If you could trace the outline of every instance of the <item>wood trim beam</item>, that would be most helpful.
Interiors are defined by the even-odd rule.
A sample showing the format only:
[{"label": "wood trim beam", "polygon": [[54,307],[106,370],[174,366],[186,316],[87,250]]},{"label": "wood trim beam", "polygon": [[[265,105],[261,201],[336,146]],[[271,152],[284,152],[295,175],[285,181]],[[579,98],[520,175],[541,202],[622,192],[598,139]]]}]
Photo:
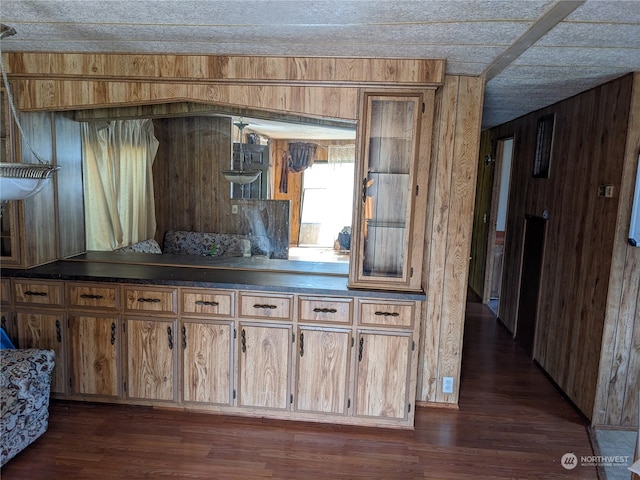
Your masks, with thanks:
[{"label": "wood trim beam", "polygon": [[495,77],[511,64],[515,60],[581,5],[585,3],[585,0],[563,0],[557,2],[543,15],[522,35],[496,58],[481,74],[487,81]]}]

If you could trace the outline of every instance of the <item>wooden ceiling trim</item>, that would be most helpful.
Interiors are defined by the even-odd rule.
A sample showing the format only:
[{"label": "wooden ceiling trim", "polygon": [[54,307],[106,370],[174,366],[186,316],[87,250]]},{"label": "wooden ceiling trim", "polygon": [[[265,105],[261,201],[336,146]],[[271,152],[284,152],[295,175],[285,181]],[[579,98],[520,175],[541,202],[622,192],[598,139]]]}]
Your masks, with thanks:
[{"label": "wooden ceiling trim", "polygon": [[134,81],[167,81],[248,84],[320,85],[325,86],[409,86],[413,87],[438,86],[444,82],[445,60],[435,59],[291,57],[180,55],[82,54],[11,52],[6,54],[9,77],[84,79],[114,79]]}]

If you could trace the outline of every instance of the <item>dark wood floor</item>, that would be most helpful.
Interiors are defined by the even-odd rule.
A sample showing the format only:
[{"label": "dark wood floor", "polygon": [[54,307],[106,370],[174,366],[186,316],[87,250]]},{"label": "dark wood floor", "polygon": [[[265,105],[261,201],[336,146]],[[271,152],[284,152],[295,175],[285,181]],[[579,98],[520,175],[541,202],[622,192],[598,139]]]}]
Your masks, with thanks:
[{"label": "dark wood floor", "polygon": [[155,479],[170,478],[211,479],[479,479],[547,479],[566,478],[597,479],[596,468],[579,466],[570,471],[560,465],[562,454],[593,455],[585,422],[562,397],[481,304],[469,303],[467,312],[460,405],[459,410],[418,408],[415,431],[404,431],[277,421],[158,410],[142,407],[120,406],[54,401],[51,406],[50,426],[46,434],[2,468],[2,480],[23,479]]}]

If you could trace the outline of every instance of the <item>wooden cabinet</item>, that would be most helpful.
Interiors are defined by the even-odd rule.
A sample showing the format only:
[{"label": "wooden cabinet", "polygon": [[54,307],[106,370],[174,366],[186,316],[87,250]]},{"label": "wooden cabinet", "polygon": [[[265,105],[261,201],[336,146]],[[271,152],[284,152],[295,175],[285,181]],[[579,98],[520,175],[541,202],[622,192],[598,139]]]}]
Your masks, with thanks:
[{"label": "wooden cabinet", "polygon": [[233,403],[233,371],[234,359],[233,336],[233,321],[207,321],[187,319],[183,319],[181,323],[182,373],[182,389],[184,402],[193,402],[207,404],[229,405]]},{"label": "wooden cabinet", "polygon": [[92,395],[106,397],[120,397],[120,391],[120,330],[120,318],[116,315],[99,315],[83,313],[79,314],[72,314],[69,319],[69,349],[71,394],[82,395]]},{"label": "wooden cabinet", "polygon": [[359,330],[356,343],[357,349],[355,408],[354,415],[359,416],[388,418],[401,420],[407,419],[414,400],[409,398],[409,392],[412,351],[412,339],[410,333],[401,334],[393,332],[367,331]]},{"label": "wooden cabinet", "polygon": [[[17,230],[17,201],[13,201],[0,204],[0,259],[4,265],[15,265],[20,263],[19,246]],[[0,87],[0,162],[5,163],[12,163],[16,161],[15,149],[13,141],[15,137],[13,120],[8,103],[6,92],[4,87]]]},{"label": "wooden cabinet", "polygon": [[176,319],[160,319],[147,317],[145,318],[129,318],[125,319],[126,327],[127,347],[126,394],[129,399],[148,401],[176,401],[177,364],[176,359]]},{"label": "wooden cabinet", "polygon": [[403,290],[420,290],[426,204],[427,177],[418,179],[418,168],[420,155],[428,155],[428,151],[420,136],[431,130],[423,132],[423,124],[431,125],[432,112],[426,112],[425,96],[427,92],[412,92],[404,94],[383,94],[366,92],[361,98],[360,155],[357,171],[354,205],[354,217],[349,281],[351,286]]},{"label": "wooden cabinet", "polygon": [[239,327],[239,377],[238,404],[242,407],[249,407],[288,410],[290,403],[289,380],[292,338],[292,327],[287,324],[262,324],[242,322]]},{"label": "wooden cabinet", "polygon": [[29,348],[50,349],[55,351],[56,358],[52,378],[51,393],[65,394],[67,390],[66,361],[65,334],[65,325],[66,319],[63,312],[38,310],[31,308],[27,310],[17,310],[16,315],[20,348]]},{"label": "wooden cabinet", "polygon": [[351,339],[351,331],[346,329],[306,326],[301,326],[298,331],[298,338],[295,407],[297,411],[342,415],[346,415],[348,407],[348,386],[350,367]]}]

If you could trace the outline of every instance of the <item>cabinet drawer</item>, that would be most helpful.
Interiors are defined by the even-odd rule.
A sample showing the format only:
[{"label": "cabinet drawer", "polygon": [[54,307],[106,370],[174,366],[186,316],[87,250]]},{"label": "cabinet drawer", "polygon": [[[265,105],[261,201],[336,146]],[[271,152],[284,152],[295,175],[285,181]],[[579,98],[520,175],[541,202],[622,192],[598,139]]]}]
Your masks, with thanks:
[{"label": "cabinet drawer", "polygon": [[193,315],[216,316],[233,316],[233,292],[223,292],[204,290],[182,290],[181,299],[181,313]]},{"label": "cabinet drawer", "polygon": [[34,282],[19,280],[14,280],[14,301],[19,304],[32,304],[58,306],[63,306],[63,283],[54,283]]},{"label": "cabinet drawer", "polygon": [[244,317],[255,318],[286,319],[290,319],[292,311],[292,296],[270,296],[260,296],[240,293],[240,316]]},{"label": "cabinet drawer", "polygon": [[360,300],[360,307],[359,323],[362,325],[383,326],[412,327],[413,323],[415,303],[411,302],[399,303],[401,302],[390,302],[372,301]]},{"label": "cabinet drawer", "polygon": [[177,313],[176,304],[176,289],[141,289],[133,287],[124,287],[124,293],[125,309],[129,311],[149,311],[165,313]]},{"label": "cabinet drawer", "polygon": [[107,309],[117,309],[119,303],[118,286],[110,286],[78,284],[70,284],[67,288],[69,305],[72,307],[83,307]]},{"label": "cabinet drawer", "polygon": [[2,279],[0,282],[0,303],[5,304],[7,304],[11,302],[11,296],[10,283],[8,279]]},{"label": "cabinet drawer", "polygon": [[351,319],[352,306],[353,302],[352,299],[336,298],[326,298],[300,297],[299,304],[299,318],[301,322],[344,323],[350,323]]}]

